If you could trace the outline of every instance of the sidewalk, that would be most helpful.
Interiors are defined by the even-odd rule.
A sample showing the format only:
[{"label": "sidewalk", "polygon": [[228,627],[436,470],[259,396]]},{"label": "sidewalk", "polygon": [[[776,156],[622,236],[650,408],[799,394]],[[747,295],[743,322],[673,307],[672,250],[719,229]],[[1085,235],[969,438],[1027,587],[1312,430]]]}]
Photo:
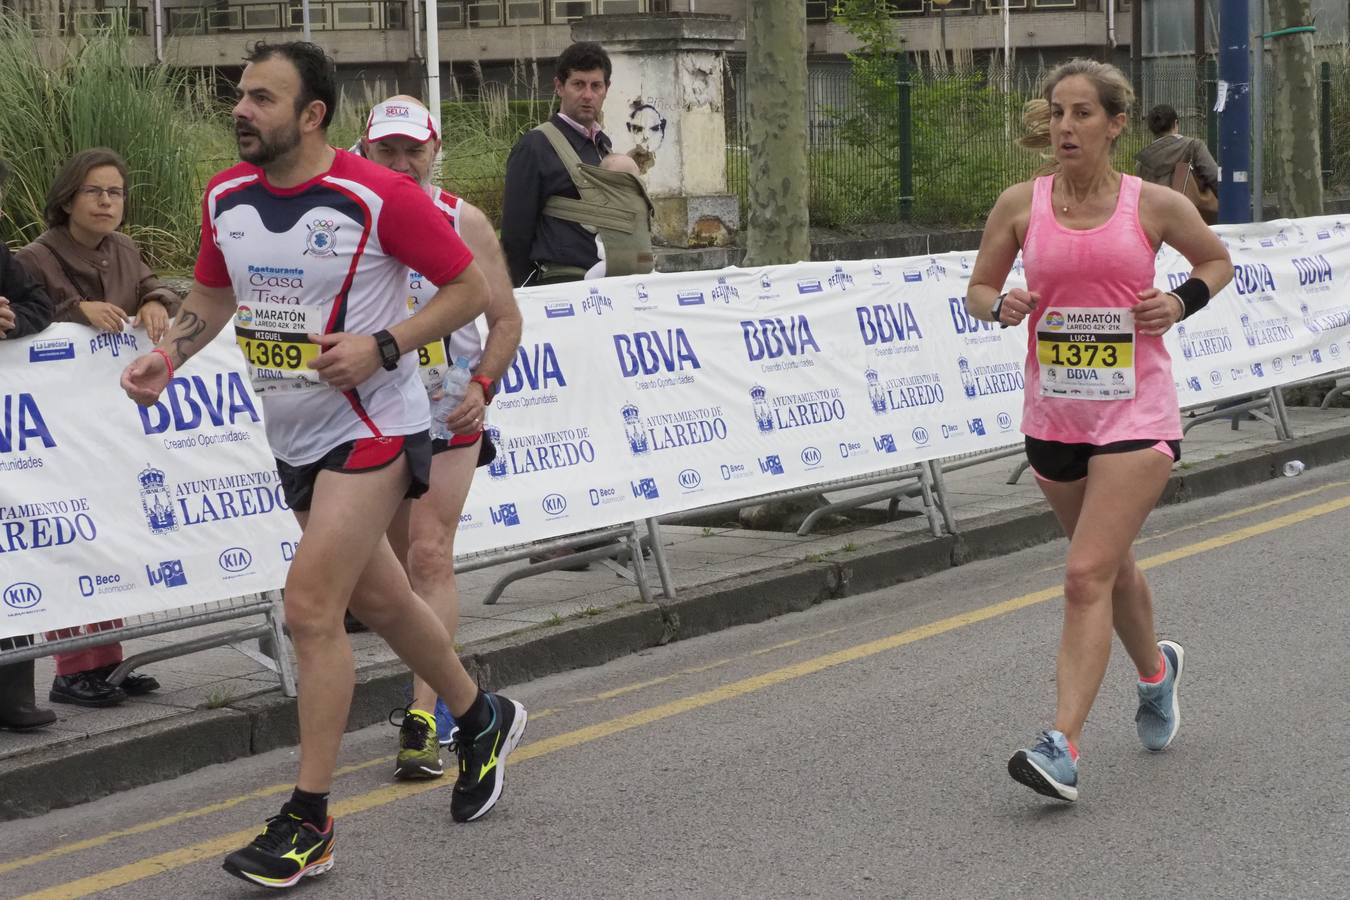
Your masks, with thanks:
[{"label": "sidewalk", "polygon": [[[678,598],[672,603],[661,597],[654,564],[647,564],[657,603],[642,605],[635,585],[600,563],[581,573],[555,572],[513,583],[493,607],[481,603],[490,586],[515,564],[460,575],[461,623],[457,639],[467,664],[485,687],[496,687],[615,658],[644,648],[804,608],[830,598],[872,590],[1060,536],[1030,473],[1013,486],[1005,483],[1017,457],[953,471],[944,478],[960,534],[933,539],[919,499],[903,501],[896,521],[809,537],[736,528],[730,513],[726,527],[662,526]],[[294,703],[281,695],[276,677],[239,651],[226,646],[146,666],[163,685],[159,692],[104,711],[51,704],[61,718],[54,726],[28,735],[0,732],[0,821],[69,805],[215,763],[296,743]],[[1236,432],[1227,420],[1199,425],[1190,431],[1164,502],[1184,501],[1267,480],[1289,459],[1301,459],[1310,467],[1350,457],[1350,410],[1289,409],[1296,439],[1281,444],[1264,421],[1244,421]],[[373,634],[353,634],[358,684],[349,726],[356,729],[383,720],[401,701],[406,675],[389,649]],[[129,641],[126,654],[238,623]],[[38,699],[43,706],[54,668],[50,657],[37,662]],[[886,501],[871,505],[880,520]]]}]

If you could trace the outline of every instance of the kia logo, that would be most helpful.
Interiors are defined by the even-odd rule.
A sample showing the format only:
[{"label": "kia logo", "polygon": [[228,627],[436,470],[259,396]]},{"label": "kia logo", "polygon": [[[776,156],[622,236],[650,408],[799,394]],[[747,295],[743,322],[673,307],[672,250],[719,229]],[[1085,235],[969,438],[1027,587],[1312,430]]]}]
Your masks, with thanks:
[{"label": "kia logo", "polygon": [[21,610],[31,608],[37,605],[42,599],[42,591],[37,585],[30,582],[18,582],[4,589],[3,596],[4,603],[12,608]]},{"label": "kia logo", "polygon": [[218,558],[218,564],[223,571],[234,573],[241,572],[249,568],[252,563],[252,555],[246,548],[235,547],[223,551]]},{"label": "kia logo", "polygon": [[567,501],[562,495],[555,493],[551,493],[543,498],[542,503],[542,508],[547,514],[554,515],[558,515],[564,512],[567,507]]},{"label": "kia logo", "polygon": [[802,450],[800,457],[802,462],[808,466],[817,466],[821,461],[821,453],[817,447],[809,446]]},{"label": "kia logo", "polygon": [[693,489],[701,486],[701,474],[697,471],[693,469],[685,469],[680,472],[678,476],[678,481],[681,486],[687,489]]}]

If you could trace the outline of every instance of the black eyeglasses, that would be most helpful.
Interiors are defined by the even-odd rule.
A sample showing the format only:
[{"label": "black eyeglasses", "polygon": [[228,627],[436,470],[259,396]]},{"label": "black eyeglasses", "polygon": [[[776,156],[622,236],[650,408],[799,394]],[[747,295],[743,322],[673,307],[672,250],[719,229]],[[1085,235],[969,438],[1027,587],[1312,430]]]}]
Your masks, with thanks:
[{"label": "black eyeglasses", "polygon": [[92,185],[84,185],[79,188],[77,193],[94,200],[100,199],[102,195],[106,194],[110,199],[115,201],[124,199],[126,195],[126,191],[120,187],[104,188]]}]

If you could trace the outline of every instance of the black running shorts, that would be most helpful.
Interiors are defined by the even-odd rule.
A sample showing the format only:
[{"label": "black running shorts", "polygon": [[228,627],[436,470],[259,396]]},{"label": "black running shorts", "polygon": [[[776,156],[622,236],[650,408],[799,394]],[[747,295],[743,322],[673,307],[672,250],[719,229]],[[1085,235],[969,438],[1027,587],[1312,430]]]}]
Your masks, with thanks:
[{"label": "black running shorts", "polygon": [[1169,452],[1173,462],[1180,461],[1182,443],[1178,440],[1145,439],[1120,441],[1101,445],[1082,443],[1067,443],[1043,440],[1027,436],[1025,440],[1027,458],[1036,475],[1044,480],[1056,482],[1072,482],[1086,477],[1088,473],[1088,462],[1094,455],[1121,453],[1153,448]]},{"label": "black running shorts", "polygon": [[379,470],[395,462],[402,454],[408,457],[411,479],[405,497],[409,499],[420,497],[429,489],[432,452],[431,439],[426,431],[407,435],[365,438],[347,442],[335,447],[318,460],[302,466],[294,466],[278,459],[276,463],[287,502],[292,510],[305,511],[310,510],[314,484],[320,471],[326,470],[344,473],[357,473]]},{"label": "black running shorts", "polygon": [[478,444],[478,455],[476,467],[483,467],[488,465],[496,459],[497,449],[485,432],[481,431],[467,439],[463,439],[458,436],[452,441],[440,438],[432,439],[432,456],[450,450]]}]

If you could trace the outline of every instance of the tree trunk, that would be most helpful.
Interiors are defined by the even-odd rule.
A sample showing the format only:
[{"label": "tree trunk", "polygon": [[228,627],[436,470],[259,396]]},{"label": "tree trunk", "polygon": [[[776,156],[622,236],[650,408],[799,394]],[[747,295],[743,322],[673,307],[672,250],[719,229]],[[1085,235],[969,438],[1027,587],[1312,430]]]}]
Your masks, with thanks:
[{"label": "tree trunk", "polygon": [[[1311,31],[1270,38],[1273,45],[1274,120],[1272,132],[1275,137],[1268,158],[1273,158],[1272,181],[1276,191],[1281,216],[1293,218],[1323,214],[1322,168],[1319,141],[1318,78]],[[1311,0],[1269,0],[1269,16],[1272,31],[1313,23]]]},{"label": "tree trunk", "polygon": [[809,234],[806,99],[806,37],[805,4],[800,0],[748,0],[746,89],[748,130],[748,222],[746,266],[792,263],[809,258]]}]

